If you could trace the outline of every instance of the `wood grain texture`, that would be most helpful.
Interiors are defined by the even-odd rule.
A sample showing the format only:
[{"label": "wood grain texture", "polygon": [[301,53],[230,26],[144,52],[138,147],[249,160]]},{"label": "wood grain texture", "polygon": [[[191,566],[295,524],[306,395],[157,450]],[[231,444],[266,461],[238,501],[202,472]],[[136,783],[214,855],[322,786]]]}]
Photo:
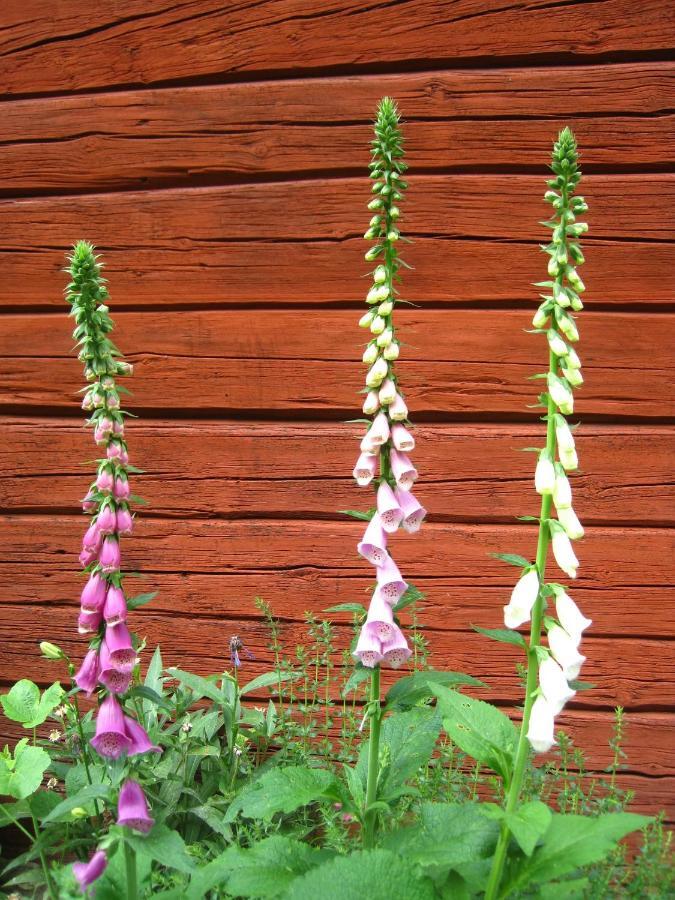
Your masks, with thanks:
[{"label": "wood grain texture", "polygon": [[85,9],[74,0],[63,0],[46,16],[41,0],[6,0],[2,18],[5,27],[1,46],[5,64],[0,77],[0,90],[9,93],[63,92],[116,85],[146,85],[176,79],[286,71],[305,74],[337,67],[350,68],[425,60],[449,61],[534,56],[559,61],[560,55],[591,58],[604,54],[667,48],[675,45],[675,27],[670,7],[659,0],[644,0],[638,5],[627,0],[611,0],[557,4],[533,0],[508,5],[482,0],[462,0],[449,6],[438,0],[411,0],[402,5],[381,1],[366,5],[350,0],[273,0],[265,3],[237,0],[224,7],[220,0],[182,0],[168,4],[133,0],[122,9],[115,0],[105,0]]},{"label": "wood grain texture", "polygon": [[[117,316],[116,339],[136,365],[131,409],[254,410],[282,411],[297,416],[357,414],[364,369],[357,355],[366,334],[357,327],[358,312],[331,310],[309,316],[306,310],[262,311],[173,312],[170,316],[125,313]],[[404,344],[399,369],[407,400],[417,416],[430,415],[526,414],[528,405],[536,402],[538,385],[527,379],[543,367],[542,339],[527,333],[531,315],[525,311],[497,313],[487,310],[414,310],[402,307],[396,318]],[[675,317],[664,315],[588,313],[580,317],[585,383],[577,398],[577,414],[646,418],[674,415],[672,345],[675,341]],[[4,316],[0,347],[4,362],[0,383],[0,406],[73,408],[81,380],[81,366],[73,359],[69,319],[61,315]],[[36,320],[45,324],[36,332]]]},{"label": "wood grain texture", "polygon": [[[138,477],[138,490],[150,504],[141,511],[144,516],[247,518],[266,516],[310,519],[338,517],[337,510],[367,503],[368,492],[359,492],[349,474],[355,458],[358,427],[320,423],[245,423],[202,420],[141,422],[130,421],[127,432],[134,460],[145,473]],[[415,459],[421,474],[418,493],[424,500],[433,521],[511,521],[532,505],[533,456],[518,451],[542,438],[538,427],[479,425],[425,425],[417,427]],[[673,429],[629,425],[582,428],[575,434],[583,469],[573,476],[575,509],[586,524],[615,524],[675,525],[675,488],[671,477]],[[0,419],[4,439],[0,449],[0,508],[6,511],[55,512],[74,508],[88,481],[79,462],[93,446],[78,421],[46,419]]]},{"label": "wood grain texture", "polygon": [[673,161],[674,120],[670,110],[675,65],[667,63],[630,64],[440,71],[386,76],[359,76],[189,87],[70,96],[0,103],[0,193],[136,187],[213,179],[304,175],[321,171],[348,172],[364,166],[373,110],[382,95],[392,93],[404,111],[407,155],[413,172],[434,169],[541,167],[550,153],[550,140],[564,124],[572,126],[583,149],[583,167],[663,166]]},{"label": "wood grain texture", "polygon": [[[324,194],[314,195],[310,184],[281,193],[287,199],[280,204],[279,187],[178,190],[6,201],[0,203],[4,226],[0,249],[1,306],[56,306],[62,303],[64,253],[70,243],[85,235],[104,253],[117,304],[167,307],[172,304],[326,303],[358,298],[364,294],[364,241],[357,235],[366,220],[363,196],[353,195],[349,206],[327,200],[329,192],[339,197],[340,183],[316,182]],[[440,205],[421,235],[408,231],[415,241],[405,255],[417,270],[405,280],[405,298],[457,303],[476,301],[504,304],[532,296],[531,283],[542,279],[543,259],[535,240],[545,238],[547,232],[526,226],[532,242],[514,232],[504,214],[498,226],[492,212],[487,216],[497,234],[485,236],[484,217],[465,190],[464,201],[475,232],[457,234],[453,225],[444,237],[446,217]],[[630,243],[594,237],[585,242],[588,261],[584,268],[589,300],[617,303],[671,303],[675,244],[641,239]],[[537,218],[547,212],[540,200],[543,185],[529,180]],[[246,217],[221,204],[226,195],[236,196],[239,210],[246,208]],[[262,205],[248,204],[246,192],[256,190]],[[326,220],[320,228],[316,223],[322,219],[320,196],[326,198]],[[606,202],[608,231],[614,205]],[[451,196],[447,195],[449,221],[453,220]],[[25,247],[26,233],[31,235],[30,248]]]}]

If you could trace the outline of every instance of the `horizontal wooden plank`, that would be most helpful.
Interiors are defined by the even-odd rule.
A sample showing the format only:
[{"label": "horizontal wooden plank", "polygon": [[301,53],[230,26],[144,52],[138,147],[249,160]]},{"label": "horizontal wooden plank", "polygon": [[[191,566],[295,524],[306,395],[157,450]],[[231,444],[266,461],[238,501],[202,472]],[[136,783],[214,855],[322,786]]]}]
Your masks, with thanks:
[{"label": "horizontal wooden plank", "polygon": [[668,114],[675,66],[663,63],[444,71],[280,81],[265,83],[216,85],[71,96],[0,103],[0,182],[2,192],[140,187],[150,184],[205,178],[353,170],[364,165],[373,112],[381,95],[395,95],[404,115],[408,160],[414,172],[427,168],[543,166],[549,155],[551,139],[564,124],[573,127],[583,152],[584,167],[662,166],[673,159],[673,116]]},{"label": "horizontal wooden plank", "polygon": [[[329,518],[363,500],[351,477],[359,430],[345,425],[195,421],[131,422],[126,430],[134,460],[145,473],[138,479],[140,492],[150,504],[143,514],[188,517],[216,516],[227,518],[258,517]],[[533,458],[517,450],[541,440],[541,428],[522,426],[479,425],[418,426],[415,461],[422,475],[421,490],[433,521],[506,521],[531,507]],[[577,432],[577,445],[583,470],[573,476],[575,509],[586,524],[675,524],[675,489],[671,480],[673,429],[642,426],[586,426]],[[84,459],[93,447],[78,421],[46,419],[0,419],[0,427],[5,439],[0,449],[0,508],[9,511],[51,511],[73,508],[88,483],[78,459]]]},{"label": "horizontal wooden plank", "polygon": [[[366,194],[353,199],[351,215],[327,206],[327,224],[317,227],[321,208],[310,188],[284,188],[284,197],[294,197],[293,207],[279,206],[265,184],[257,188],[261,204],[244,211],[251,186],[48,198],[0,202],[4,227],[0,250],[1,306],[56,306],[62,304],[64,252],[72,242],[83,237],[92,240],[105,255],[114,295],[130,305],[241,303],[325,303],[363,297],[366,241],[357,236],[364,226]],[[416,268],[405,281],[404,296],[411,300],[455,302],[486,301],[500,304],[533,296],[532,284],[545,274],[544,260],[538,246],[514,232],[504,241],[504,224],[496,226],[497,236],[455,235],[454,226],[445,226],[438,204],[433,235],[419,234],[404,255]],[[589,301],[671,303],[673,287],[663,273],[675,268],[675,244],[650,241],[625,242],[592,238],[586,242],[588,263],[583,267]],[[464,191],[465,223],[478,220],[472,191]],[[533,195],[533,222],[545,214],[540,183]],[[221,198],[237,194],[235,204],[221,208]],[[319,234],[306,238],[307,229]],[[329,188],[339,195],[339,184]]]},{"label": "horizontal wooden plank", "polygon": [[[365,334],[357,328],[358,312],[331,310],[316,312],[286,310],[273,313],[266,309],[246,311],[177,312],[167,315],[122,313],[117,316],[117,341],[136,365],[131,409],[274,410],[305,416],[358,409],[365,370],[359,358]],[[526,311],[497,313],[486,310],[409,310],[403,306],[396,316],[404,346],[398,369],[412,415],[523,414],[539,393],[536,384],[526,379],[544,367],[544,340],[527,333],[531,315]],[[672,345],[675,341],[675,316],[595,313],[584,311],[578,320],[582,338],[578,350],[584,361],[585,384],[578,393],[577,414],[649,418],[674,415]],[[0,406],[74,408],[82,378],[80,364],[72,357],[71,323],[64,312],[57,316],[14,315],[3,317],[0,354],[4,358],[0,380]]]},{"label": "horizontal wooden plank", "polygon": [[[620,705],[629,710],[669,709],[675,700],[675,672],[659,641],[642,638],[603,638],[590,636],[584,640],[583,651],[587,658],[582,675],[596,686],[575,699],[585,707],[605,709]],[[210,616],[197,617],[192,610],[167,616],[148,608],[134,616],[134,629],[151,645],[160,644],[167,661],[177,660],[181,668],[201,672],[217,671],[230,665],[227,644],[230,635],[238,634],[255,659],[247,667],[254,676],[270,666],[269,632],[260,619],[228,619],[225,610],[214,610]],[[0,607],[0,639],[3,643],[5,671],[16,677],[48,677],[54,666],[47,660],[34,660],[36,642],[48,639],[61,646],[68,655],[80,658],[87,643],[75,630],[77,604],[66,607],[35,605]],[[468,630],[443,631],[429,616],[429,627],[424,630],[433,658],[439,666],[469,673],[486,682],[490,690],[480,694],[507,703],[516,702],[522,691],[515,663],[523,660],[511,645],[489,644],[484,636]],[[332,661],[340,666],[344,649],[349,647],[352,636],[351,626],[334,626]],[[284,631],[288,646],[293,648],[306,641],[306,625],[287,621]],[[648,658],[649,666],[642,664]]]},{"label": "horizontal wooden plank", "polygon": [[534,56],[592,58],[602,54],[665,49],[675,40],[669,7],[658,0],[644,0],[639,6],[626,0],[557,5],[531,0],[508,6],[482,0],[467,0],[448,7],[417,0],[403,4],[359,4],[349,0],[335,0],[329,6],[319,0],[276,0],[266,3],[236,2],[225,6],[215,0],[184,0],[150,11],[146,4],[133,3],[122,10],[114,0],[108,0],[86,9],[73,0],[63,0],[47,15],[16,0],[7,0],[2,12],[4,65],[0,85],[4,93],[60,92],[113,85],[140,85],[199,76],[232,76],[250,72],[305,71],[414,62],[424,58],[446,61]]}]

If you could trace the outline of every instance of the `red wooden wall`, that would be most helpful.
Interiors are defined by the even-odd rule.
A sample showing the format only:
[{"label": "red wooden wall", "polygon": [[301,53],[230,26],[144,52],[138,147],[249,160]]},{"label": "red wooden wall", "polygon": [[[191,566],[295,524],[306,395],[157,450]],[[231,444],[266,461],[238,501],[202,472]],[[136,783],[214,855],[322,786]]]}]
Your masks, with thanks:
[{"label": "red wooden wall", "polygon": [[401,314],[408,343],[400,369],[418,431],[419,492],[432,514],[420,538],[399,541],[402,567],[428,594],[426,622],[436,665],[465,670],[492,682],[492,697],[506,704],[518,695],[512,648],[492,644],[468,630],[470,622],[497,627],[515,572],[489,558],[489,551],[533,552],[533,532],[513,517],[536,511],[531,456],[517,451],[535,439],[534,386],[525,379],[542,365],[542,341],[525,333],[537,295],[529,285],[543,276],[541,201],[550,142],[565,122],[575,128],[582,151],[591,230],[584,273],[589,299],[580,324],[587,382],[579,396],[581,474],[574,479],[580,517],[588,526],[576,596],[593,621],[584,676],[598,685],[561,717],[596,769],[606,765],[612,706],[628,709],[628,768],[621,783],[638,791],[638,808],[670,807],[675,799],[673,739],[673,480],[673,170],[673,6],[660,0],[552,2],[289,0],[126,0],[83,4],[74,0],[5,0],[0,11],[0,407],[1,600],[2,680],[52,677],[54,670],[37,656],[36,640],[50,638],[77,654],[84,644],[74,633],[78,586],[76,556],[83,522],[76,505],[88,482],[81,461],[94,456],[73,395],[81,382],[62,297],[64,250],[78,237],[93,240],[106,256],[119,344],[136,364],[133,407],[142,417],[129,428],[133,461],[147,471],[136,484],[151,503],[127,549],[128,565],[142,569],[161,595],[135,619],[151,644],[160,640],[168,662],[209,672],[226,665],[228,635],[238,631],[263,665],[266,639],[251,602],[260,593],[285,620],[289,646],[301,640],[301,613],[359,597],[369,574],[353,548],[360,528],[335,512],[364,502],[349,476],[356,450],[355,428],[340,422],[355,415],[362,379],[357,322],[364,294],[365,168],[372,113],[380,95],[393,94],[405,115],[411,176],[403,226],[414,239],[404,294],[420,306]]}]

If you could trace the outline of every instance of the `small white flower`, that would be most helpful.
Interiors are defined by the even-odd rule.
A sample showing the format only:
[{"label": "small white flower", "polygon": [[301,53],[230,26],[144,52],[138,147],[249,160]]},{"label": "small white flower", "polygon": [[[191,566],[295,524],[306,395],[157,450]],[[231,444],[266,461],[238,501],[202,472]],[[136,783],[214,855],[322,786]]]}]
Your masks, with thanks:
[{"label": "small white flower", "polygon": [[584,379],[580,369],[571,369],[563,366],[562,372],[567,380],[573,387],[577,387],[584,383]]},{"label": "small white flower", "polygon": [[559,463],[555,465],[555,483],[553,489],[553,499],[557,510],[572,507],[572,492],[570,483],[565,473],[564,467]]},{"label": "small white flower", "polygon": [[575,449],[575,443],[573,435],[565,419],[559,415],[555,415],[555,424],[556,440],[560,451],[570,451]]},{"label": "small white flower", "polygon": [[387,347],[392,342],[393,338],[393,332],[391,328],[385,328],[383,332],[378,336],[376,342],[378,347],[383,348]]},{"label": "small white flower", "polygon": [[569,414],[573,412],[573,408],[574,400],[572,392],[567,384],[553,373],[549,371],[547,378],[548,390],[554,402],[564,413]]},{"label": "small white flower", "polygon": [[366,301],[370,304],[380,303],[386,300],[389,296],[389,288],[385,285],[373,285],[367,295]]},{"label": "small white flower", "polygon": [[522,576],[513,588],[509,604],[504,607],[504,620],[506,627],[512,629],[517,627],[530,619],[531,611],[538,596],[540,584],[537,569],[531,569]]},{"label": "small white flower", "polygon": [[563,527],[568,537],[572,540],[578,540],[584,536],[584,529],[571,506],[558,509],[558,519]]},{"label": "small white flower", "polygon": [[362,410],[365,415],[373,415],[379,408],[379,404],[378,393],[375,391],[369,391],[364,400]]},{"label": "small white flower", "polygon": [[575,268],[569,267],[566,273],[568,281],[574,290],[578,293],[583,293],[585,290],[585,286],[583,282]]},{"label": "small white flower", "polygon": [[569,538],[563,528],[556,522],[551,523],[552,539],[552,547],[554,556],[559,567],[571,578],[576,578],[576,574],[579,563],[571,544]]},{"label": "small white flower", "polygon": [[388,366],[387,361],[379,357],[368,372],[366,378],[366,383],[368,387],[379,387],[379,386],[386,376],[388,372]]},{"label": "small white flower", "polygon": [[379,391],[379,401],[382,406],[388,406],[392,404],[396,398],[397,394],[395,383],[391,379],[387,378],[383,383]]},{"label": "small white flower", "polygon": [[539,455],[535,472],[535,489],[540,495],[553,493],[555,481],[555,471],[553,463],[550,456],[546,450],[542,450]]},{"label": "small white flower", "polygon": [[374,310],[370,310],[363,315],[360,319],[358,323],[360,327],[365,328],[369,328],[375,316]]},{"label": "small white flower", "polygon": [[394,361],[399,357],[400,347],[397,341],[393,341],[384,349],[383,354],[384,358],[389,361]]},{"label": "small white flower", "polygon": [[567,680],[572,681],[578,677],[581,667],[587,658],[578,652],[578,641],[570,635],[559,625],[553,625],[548,631],[548,639],[550,652],[556,661],[561,667]]},{"label": "small white flower", "polygon": [[570,450],[560,451],[560,460],[564,469],[568,472],[575,471],[578,467],[578,458],[575,449]]},{"label": "small white flower", "polygon": [[562,627],[577,644],[580,642],[583,631],[592,624],[592,620],[584,617],[577,605],[565,591],[561,589],[557,590],[555,599],[557,616]]},{"label": "small white flower", "polygon": [[390,299],[380,304],[378,308],[378,313],[380,316],[387,317],[390,315],[393,310],[393,303]]},{"label": "small white flower", "polygon": [[574,342],[579,341],[579,333],[572,317],[564,313],[558,320],[558,326],[568,340]]},{"label": "small white flower", "polygon": [[373,279],[376,285],[383,284],[387,279],[387,273],[386,269],[382,264],[376,267],[373,273]]},{"label": "small white flower", "polygon": [[538,753],[548,752],[555,743],[554,734],[554,713],[552,708],[544,697],[540,695],[536,699],[532,707],[528,730],[527,737],[534,751]]},{"label": "small white flower", "polygon": [[539,329],[544,327],[548,321],[549,315],[545,308],[545,304],[542,304],[537,310],[533,318],[532,323],[533,327]]},{"label": "small white flower", "polygon": [[564,362],[566,367],[570,369],[581,369],[581,361],[575,349],[569,346]]},{"label": "small white flower", "polygon": [[550,348],[556,356],[560,357],[567,355],[567,344],[555,330],[549,329],[547,332],[547,338]]},{"label": "small white flower", "polygon": [[570,688],[560,665],[549,656],[539,667],[539,683],[542,693],[552,709],[555,716],[559,714],[567,702],[577,693]]},{"label": "small white flower", "polygon": [[368,365],[372,365],[378,357],[379,355],[378,349],[376,343],[370,343],[366,348],[363,354],[362,359],[363,362]]},{"label": "small white flower", "polygon": [[380,335],[384,331],[386,327],[386,323],[385,319],[378,315],[373,320],[370,326],[370,330],[372,334],[376,335]]}]

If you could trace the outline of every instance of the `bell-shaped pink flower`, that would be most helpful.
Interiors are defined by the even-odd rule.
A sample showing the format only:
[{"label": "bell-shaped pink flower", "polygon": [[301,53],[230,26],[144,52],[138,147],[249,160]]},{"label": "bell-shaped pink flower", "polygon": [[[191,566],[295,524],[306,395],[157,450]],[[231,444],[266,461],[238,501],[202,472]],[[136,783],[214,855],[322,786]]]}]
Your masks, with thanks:
[{"label": "bell-shaped pink flower", "polygon": [[391,431],[392,441],[396,449],[402,452],[411,452],[415,446],[415,440],[412,434],[401,423],[397,423],[392,426]]},{"label": "bell-shaped pink flower", "polygon": [[131,742],[127,752],[129,757],[150,752],[162,753],[161,747],[152,744],[146,731],[137,721],[127,716],[124,716],[124,723],[127,735]]},{"label": "bell-shaped pink flower", "polygon": [[108,444],[106,448],[106,457],[112,461],[116,461],[119,460],[122,452],[122,446],[120,442],[116,440],[111,440]]},{"label": "bell-shaped pink flower", "polygon": [[129,752],[133,742],[125,730],[125,716],[114,694],[108,694],[99,708],[96,723],[96,732],[91,744],[100,755],[115,759],[125,752]]},{"label": "bell-shaped pink flower", "polygon": [[83,549],[80,553],[78,559],[80,564],[82,568],[85,568],[95,561],[98,555],[96,550],[88,549]]},{"label": "bell-shaped pink flower", "polygon": [[362,487],[367,486],[374,478],[377,466],[377,456],[366,453],[361,453],[353,470],[353,476],[356,480],[357,484]]},{"label": "bell-shaped pink flower", "polygon": [[141,786],[135,781],[128,778],[121,787],[118,800],[118,808],[117,825],[125,826],[143,833],[149,833],[155,821],[149,816],[147,802]]},{"label": "bell-shaped pink flower", "polygon": [[83,512],[88,513],[93,513],[98,507],[98,505],[95,494],[90,490],[82,501],[82,506]]},{"label": "bell-shaped pink flower", "polygon": [[123,421],[115,419],[113,423],[113,434],[120,436],[124,436],[124,425]]},{"label": "bell-shaped pink flower", "polygon": [[418,476],[417,470],[415,469],[407,455],[396,450],[392,450],[390,454],[390,460],[392,471],[398,487],[409,492]]},{"label": "bell-shaped pink flower", "polygon": [[82,549],[84,553],[98,553],[103,539],[103,536],[98,527],[96,522],[90,525],[83,537],[82,544]]},{"label": "bell-shaped pink flower", "polygon": [[376,575],[379,590],[384,600],[393,606],[399,601],[408,588],[407,583],[403,580],[400,572],[396,564],[389,555],[381,567],[378,567]]},{"label": "bell-shaped pink flower", "polygon": [[101,566],[101,570],[105,573],[110,573],[117,572],[120,567],[120,548],[118,540],[113,536],[109,535],[105,539],[99,555],[99,562]]},{"label": "bell-shaped pink flower", "polygon": [[106,640],[101,643],[100,649],[99,682],[113,694],[123,694],[128,690],[130,685],[132,676],[130,667],[124,670],[115,665],[111,659],[111,655]]},{"label": "bell-shaped pink flower", "polygon": [[364,628],[370,634],[376,636],[382,643],[392,637],[394,633],[394,624],[392,608],[381,595],[379,590],[376,589],[373,594],[370,603]]},{"label": "bell-shaped pink flower", "polygon": [[396,669],[406,662],[411,655],[411,651],[408,645],[405,637],[399,627],[394,624],[394,631],[392,637],[382,645],[382,651],[383,661],[388,665]]},{"label": "bell-shaped pink flower", "polygon": [[356,647],[352,655],[362,663],[362,665],[368,668],[373,668],[382,661],[381,642],[377,636],[371,633],[364,627],[361,630]]},{"label": "bell-shaped pink flower", "polygon": [[131,671],[136,663],[137,654],[133,647],[130,632],[124,623],[106,627],[105,640],[112,664],[117,668],[123,671]]},{"label": "bell-shaped pink flower", "polygon": [[386,545],[387,541],[385,532],[380,521],[379,517],[376,513],[369,523],[360,542],[357,546],[358,552],[373,565],[378,566],[383,565],[388,556]]},{"label": "bell-shaped pink flower", "polygon": [[408,417],[408,408],[401,395],[397,393],[396,397],[389,407],[389,416],[392,421],[396,422],[405,421]]},{"label": "bell-shaped pink flower", "polygon": [[127,466],[129,462],[128,452],[125,446],[122,446],[120,453],[119,459],[119,463],[124,466]]},{"label": "bell-shaped pink flower", "polygon": [[130,487],[126,475],[121,473],[116,476],[114,481],[113,496],[118,500],[126,500],[130,495]]},{"label": "bell-shaped pink flower", "polygon": [[95,649],[90,649],[86,655],[78,671],[74,677],[74,680],[78,687],[90,697],[96,687],[98,681],[99,661],[98,651]]},{"label": "bell-shaped pink flower", "polygon": [[113,410],[119,409],[120,405],[119,397],[116,393],[112,392],[108,392],[105,399],[105,404],[108,409]]},{"label": "bell-shaped pink flower", "polygon": [[106,493],[113,491],[114,483],[114,478],[110,469],[106,466],[99,470],[95,484],[100,491]]},{"label": "bell-shaped pink flower", "polygon": [[103,616],[108,626],[115,626],[126,621],[127,615],[127,606],[124,593],[121,588],[111,585],[106,592],[103,608]]},{"label": "bell-shaped pink flower", "polygon": [[385,413],[380,412],[373,421],[368,431],[361,442],[361,451],[366,452],[374,453],[389,439],[390,433],[389,423]]},{"label": "bell-shaped pink flower", "polygon": [[104,415],[97,419],[96,425],[96,429],[100,431],[108,437],[114,432],[114,424],[110,417]]},{"label": "bell-shaped pink flower", "polygon": [[105,850],[98,850],[92,856],[88,862],[77,862],[73,863],[72,868],[73,873],[83,894],[87,894],[90,886],[99,879],[106,869],[108,862],[107,856]]},{"label": "bell-shaped pink flower", "polygon": [[119,535],[128,535],[132,533],[133,527],[133,519],[128,507],[125,503],[118,507],[116,515],[116,530]]},{"label": "bell-shaped pink flower", "polygon": [[403,513],[402,528],[409,533],[415,533],[419,530],[427,512],[412,493],[401,488],[396,487],[395,496]]},{"label": "bell-shaped pink flower", "polygon": [[81,610],[78,617],[78,632],[81,634],[92,634],[97,633],[103,620],[102,615],[100,611],[93,612],[83,611]]},{"label": "bell-shaped pink flower", "polygon": [[87,391],[84,395],[81,404],[81,408],[86,411],[91,411],[94,407],[94,399],[93,395],[91,391]]},{"label": "bell-shaped pink flower", "polygon": [[400,507],[392,489],[386,481],[382,481],[379,486],[377,493],[377,510],[380,521],[383,528],[386,532],[391,533],[396,532],[403,517],[403,513]]},{"label": "bell-shaped pink flower", "polygon": [[107,582],[98,572],[94,572],[90,576],[81,593],[80,602],[82,611],[94,613],[101,611],[106,598]]},{"label": "bell-shaped pink flower", "polygon": [[113,533],[116,529],[116,515],[114,509],[108,504],[103,506],[97,518],[96,523],[100,533],[103,535],[108,535]]}]

